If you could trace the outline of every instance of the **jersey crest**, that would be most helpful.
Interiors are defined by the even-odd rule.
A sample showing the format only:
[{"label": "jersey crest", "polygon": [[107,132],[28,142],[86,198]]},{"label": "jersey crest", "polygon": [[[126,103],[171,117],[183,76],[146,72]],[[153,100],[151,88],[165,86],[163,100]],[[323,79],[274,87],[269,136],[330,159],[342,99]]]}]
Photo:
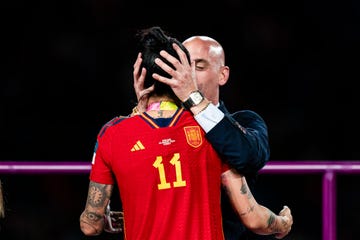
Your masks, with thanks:
[{"label": "jersey crest", "polygon": [[199,147],[202,143],[202,138],[200,128],[199,126],[186,126],[188,127],[184,127],[184,130],[187,142],[189,145],[195,148]]}]

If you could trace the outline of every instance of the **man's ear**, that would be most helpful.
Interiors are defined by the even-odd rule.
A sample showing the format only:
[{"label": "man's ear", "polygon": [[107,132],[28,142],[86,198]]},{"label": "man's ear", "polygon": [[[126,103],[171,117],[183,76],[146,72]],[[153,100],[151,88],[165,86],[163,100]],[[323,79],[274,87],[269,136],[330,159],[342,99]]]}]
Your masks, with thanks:
[{"label": "man's ear", "polygon": [[229,78],[230,70],[231,69],[227,66],[222,66],[221,68],[219,81],[219,85],[222,86],[226,84]]}]

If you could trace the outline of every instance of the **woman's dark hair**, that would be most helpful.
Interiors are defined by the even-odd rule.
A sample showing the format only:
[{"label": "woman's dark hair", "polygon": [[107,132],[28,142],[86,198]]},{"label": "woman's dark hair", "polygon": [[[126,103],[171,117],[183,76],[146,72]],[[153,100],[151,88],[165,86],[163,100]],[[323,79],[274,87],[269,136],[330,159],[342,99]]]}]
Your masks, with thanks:
[{"label": "woman's dark hair", "polygon": [[154,84],[154,92],[151,94],[158,95],[168,95],[174,99],[178,99],[173,92],[171,88],[167,85],[153,79],[151,74],[156,73],[165,77],[171,78],[171,76],[164,71],[155,63],[155,59],[159,58],[166,63],[175,70],[174,66],[160,55],[160,51],[164,50],[179,60],[179,57],[177,53],[174,49],[172,45],[174,43],[178,44],[181,49],[186,53],[188,60],[190,64],[190,54],[180,41],[165,34],[165,33],[160,27],[156,26],[150,28],[144,29],[138,32],[139,44],[140,50],[142,53],[143,62],[142,60],[142,67],[146,68],[147,72],[144,82],[144,87],[147,88]]}]

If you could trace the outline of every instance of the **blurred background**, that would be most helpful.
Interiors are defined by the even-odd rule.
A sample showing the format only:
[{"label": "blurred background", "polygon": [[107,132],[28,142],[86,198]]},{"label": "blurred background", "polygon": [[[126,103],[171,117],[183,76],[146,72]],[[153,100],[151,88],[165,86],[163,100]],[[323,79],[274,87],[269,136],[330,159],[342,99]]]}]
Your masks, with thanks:
[{"label": "blurred background", "polygon": [[[129,114],[136,101],[132,83],[132,72],[137,53],[134,34],[139,30],[156,24],[181,41],[193,35],[207,35],[219,40],[226,52],[226,63],[231,69],[229,82],[221,89],[221,96],[230,111],[250,109],[260,114],[268,123],[272,160],[281,161],[304,160],[318,160],[331,161],[360,160],[357,84],[359,78],[360,2],[352,0],[339,1],[307,0],[300,1],[226,0],[211,4],[207,2],[166,2],[140,1],[128,2],[111,0],[95,1],[66,0],[65,1],[5,1],[1,8],[1,52],[3,57],[0,86],[0,161],[91,161],[96,135],[104,123],[116,116]],[[80,232],[78,219],[85,205],[89,175],[23,175],[1,174],[7,210],[5,219],[1,221],[0,240],[45,239],[60,240],[87,239]],[[277,212],[286,204],[292,207],[295,222],[292,233],[285,239],[321,239],[321,175],[273,175],[261,174],[255,194],[259,202]],[[353,239],[360,234],[359,207],[359,175],[338,176],[337,193],[338,239]],[[121,237],[104,234],[91,239],[117,239]]]}]

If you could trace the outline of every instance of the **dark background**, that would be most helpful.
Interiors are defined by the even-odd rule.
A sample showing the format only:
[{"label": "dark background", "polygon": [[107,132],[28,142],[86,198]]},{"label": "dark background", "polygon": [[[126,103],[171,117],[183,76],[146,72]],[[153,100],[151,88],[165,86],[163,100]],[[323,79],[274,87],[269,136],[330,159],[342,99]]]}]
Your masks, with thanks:
[{"label": "dark background", "polygon": [[[134,105],[135,97],[132,88],[132,72],[137,53],[134,36],[137,30],[157,24],[181,41],[193,35],[208,35],[218,40],[225,49],[227,65],[231,68],[230,80],[221,90],[221,96],[230,111],[251,109],[259,113],[268,123],[271,149],[271,160],[324,160],[329,161],[360,160],[358,103],[355,97],[359,78],[358,69],[359,63],[358,46],[360,42],[359,1],[327,1],[321,0],[281,1],[224,1],[211,4],[207,2],[127,2],[111,0],[96,1],[65,0],[61,1],[10,1],[1,4],[1,43],[2,66],[0,86],[0,161],[90,161],[97,133],[103,124],[116,115],[129,113]],[[0,176],[3,182],[7,207],[7,218],[1,223],[0,240],[35,239],[52,239],[67,240],[84,238],[79,231],[78,218],[85,204],[88,180],[84,175],[4,175]],[[292,207],[295,221],[293,231],[286,239],[321,239],[321,175],[261,175],[258,184],[257,197],[260,202],[278,212],[285,203]],[[358,215],[360,195],[358,189],[359,175],[338,176],[338,239],[348,239],[359,234],[359,218],[351,217]]]}]

